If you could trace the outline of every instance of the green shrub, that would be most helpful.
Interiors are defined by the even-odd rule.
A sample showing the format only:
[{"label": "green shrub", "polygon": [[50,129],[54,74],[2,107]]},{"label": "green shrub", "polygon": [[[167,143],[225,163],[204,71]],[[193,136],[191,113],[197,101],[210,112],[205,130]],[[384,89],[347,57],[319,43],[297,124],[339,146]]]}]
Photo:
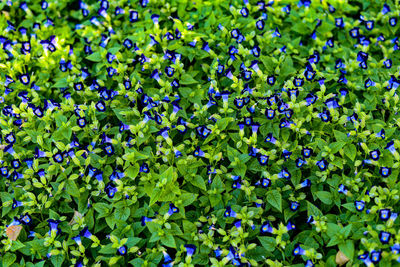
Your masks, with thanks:
[{"label": "green shrub", "polygon": [[0,2],[0,73],[1,143],[0,158],[1,235],[0,258],[2,266],[118,266],[222,266],[227,265],[258,266],[325,266],[398,265],[400,261],[399,223],[396,219],[399,208],[399,106],[398,3],[394,1],[297,0],[265,1],[182,0],[98,1],[5,1]]}]

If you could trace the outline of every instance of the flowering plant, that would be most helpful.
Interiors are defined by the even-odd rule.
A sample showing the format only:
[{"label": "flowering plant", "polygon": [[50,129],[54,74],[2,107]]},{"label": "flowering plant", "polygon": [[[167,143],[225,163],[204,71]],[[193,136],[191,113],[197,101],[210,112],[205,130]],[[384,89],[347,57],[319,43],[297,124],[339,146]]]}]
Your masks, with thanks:
[{"label": "flowering plant", "polygon": [[399,97],[397,92],[400,82],[399,74],[398,5],[396,1],[291,0],[227,1],[218,0],[60,1],[53,0],[31,1],[5,0],[0,3],[0,110],[1,143],[0,158],[1,241],[0,254],[1,266],[98,266],[102,265],[165,266],[260,266],[331,266],[394,265],[400,263],[399,202]]}]

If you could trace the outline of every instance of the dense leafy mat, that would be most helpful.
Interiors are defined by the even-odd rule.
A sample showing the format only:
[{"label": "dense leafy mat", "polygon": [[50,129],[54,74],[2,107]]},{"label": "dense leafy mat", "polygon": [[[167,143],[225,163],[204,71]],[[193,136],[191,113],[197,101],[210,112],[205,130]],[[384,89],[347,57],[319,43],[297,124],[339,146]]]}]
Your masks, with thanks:
[{"label": "dense leafy mat", "polygon": [[0,258],[3,266],[65,266],[74,265],[195,266],[203,265],[334,266],[338,264],[395,266],[400,261],[399,202],[399,97],[396,92],[399,85],[398,1],[323,1],[311,0],[289,1],[162,0],[118,1],[4,1],[0,4],[1,136],[0,166],[1,234]]}]

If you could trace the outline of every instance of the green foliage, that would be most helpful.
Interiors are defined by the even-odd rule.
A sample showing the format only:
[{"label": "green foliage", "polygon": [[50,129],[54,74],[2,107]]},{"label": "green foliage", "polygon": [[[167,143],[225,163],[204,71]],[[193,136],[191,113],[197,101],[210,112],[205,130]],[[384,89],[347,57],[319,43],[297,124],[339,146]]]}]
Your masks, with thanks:
[{"label": "green foliage", "polygon": [[347,266],[397,266],[400,261],[399,204],[399,97],[397,91],[399,84],[399,3],[392,1],[299,0],[263,1],[222,0],[58,1],[5,1],[0,2],[0,109],[1,146],[0,153],[0,241],[0,266],[226,266],[333,266],[343,264]]}]

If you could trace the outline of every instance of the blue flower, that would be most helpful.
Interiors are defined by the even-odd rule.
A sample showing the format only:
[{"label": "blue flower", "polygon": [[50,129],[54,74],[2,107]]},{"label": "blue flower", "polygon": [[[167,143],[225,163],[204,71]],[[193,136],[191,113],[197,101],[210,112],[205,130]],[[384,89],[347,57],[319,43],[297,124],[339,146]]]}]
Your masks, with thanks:
[{"label": "blue flower", "polygon": [[303,267],[314,267],[315,266],[313,262],[311,260],[307,260],[305,266]]},{"label": "blue flower", "polygon": [[260,50],[259,46],[255,45],[254,46],[251,50],[251,54],[256,57],[258,58],[259,57],[261,53],[261,48]]},{"label": "blue flower", "polygon": [[309,81],[312,81],[314,78],[316,74],[316,71],[308,70],[306,70],[304,74],[305,74],[305,78]]},{"label": "blue flower", "polygon": [[395,17],[391,17],[389,20],[389,25],[393,27],[397,25],[397,18]]},{"label": "blue flower", "polygon": [[49,231],[49,235],[51,235],[51,232],[55,232],[57,236],[58,233],[59,235],[60,229],[59,230],[58,226],[61,221],[60,220],[48,219],[47,221],[49,224],[50,229]]},{"label": "blue flower", "polygon": [[[33,158],[27,158],[22,161],[26,162],[28,168],[32,168],[33,162]],[[2,173],[1,170],[0,172]]]},{"label": "blue flower", "polygon": [[8,134],[4,137],[4,139],[6,142],[6,143],[10,144],[14,144],[16,141],[15,136],[13,132],[12,132]]},{"label": "blue flower", "polygon": [[169,205],[169,209],[167,214],[170,216],[175,213],[179,213],[179,208],[177,208],[174,204],[170,203]]},{"label": "blue flower", "polygon": [[150,222],[154,219],[150,218],[146,217],[147,216],[142,216],[141,219],[141,225],[144,226],[145,226],[147,222]]},{"label": "blue flower", "polygon": [[296,229],[296,226],[292,223],[290,222],[292,221],[288,221],[288,223],[286,227],[286,228],[288,231]]},{"label": "blue flower", "polygon": [[92,235],[91,233],[88,229],[88,227],[85,227],[84,229],[80,231],[80,236],[87,237],[85,238],[91,239]]},{"label": "blue flower", "polygon": [[57,162],[58,163],[62,163],[63,161],[63,155],[61,153],[57,153],[53,155],[53,160]]},{"label": "blue flower", "polygon": [[97,179],[99,182],[103,181],[103,172],[102,171],[97,171],[95,174],[96,181]]},{"label": "blue flower", "polygon": [[381,209],[379,212],[379,218],[384,221],[387,221],[391,215],[391,210],[389,209]]},{"label": "blue flower", "polygon": [[292,153],[293,152],[287,151],[289,150],[284,149],[282,153],[282,157],[284,157],[285,161],[289,159],[290,159],[290,157]]},{"label": "blue flower", "polygon": [[303,86],[304,84],[304,79],[300,78],[295,78],[294,81],[294,86],[299,87]]},{"label": "blue flower", "polygon": [[308,187],[312,186],[311,185],[311,181],[308,179],[305,180],[300,184],[301,188]]},{"label": "blue flower", "polygon": [[297,244],[294,249],[293,251],[293,255],[295,256],[300,255],[305,255],[306,250],[305,252],[305,250],[301,248],[299,244]]},{"label": "blue flower", "polygon": [[342,193],[346,195],[348,194],[348,190],[346,188],[343,184],[340,184],[339,187],[338,192],[341,193]]},{"label": "blue flower", "polygon": [[291,10],[291,7],[289,3],[288,5],[287,5],[283,7],[282,7],[281,11],[282,9],[282,12],[284,12],[289,15]]},{"label": "blue flower", "polygon": [[265,110],[265,114],[267,118],[267,119],[272,120],[275,116],[275,110],[273,109],[267,109]]},{"label": "blue flower", "polygon": [[374,82],[369,78],[365,81],[365,85],[364,83],[366,89],[372,86],[375,86],[375,82]]},{"label": "blue flower", "polygon": [[149,167],[147,163],[143,163],[140,167],[139,171],[141,172],[148,173],[150,172]]},{"label": "blue flower", "polygon": [[[326,42],[326,45],[332,48],[334,47],[334,39],[333,38],[329,38]],[[325,49],[325,46],[324,47]]]},{"label": "blue flower", "polygon": [[226,210],[224,214],[224,217],[235,217],[237,216],[236,212],[233,211],[230,206],[227,206]]},{"label": "blue flower", "polygon": [[286,167],[283,167],[281,171],[278,174],[278,178],[284,178],[288,180],[291,178],[291,174],[290,173],[287,169]]},{"label": "blue flower", "polygon": [[14,209],[18,207],[23,206],[23,203],[21,201],[17,201],[14,197],[13,200],[12,209]]},{"label": "blue flower", "polygon": [[392,235],[388,232],[382,231],[380,231],[379,236],[379,238],[382,244],[386,244],[389,243],[391,236]]},{"label": "blue flower", "polygon": [[331,98],[325,101],[325,105],[326,105],[328,109],[332,109],[340,107],[337,101],[337,99],[333,98]]},{"label": "blue flower", "polygon": [[304,158],[310,158],[313,152],[314,151],[310,148],[304,147],[302,150],[302,154]]},{"label": "blue flower", "polygon": [[355,207],[357,211],[363,211],[365,207],[365,202],[363,201],[355,201]]},{"label": "blue flower", "polygon": [[390,69],[392,66],[392,60],[391,59],[387,59],[383,62],[383,66],[387,68],[388,69]]},{"label": "blue flower", "polygon": [[38,149],[40,148],[36,147],[35,148],[35,156],[36,160],[38,158],[46,157],[45,152],[44,152]]},{"label": "blue flower", "polygon": [[393,154],[395,154],[397,152],[395,146],[394,147],[394,142],[393,140],[391,141],[386,145],[385,149],[387,149]]},{"label": "blue flower", "polygon": [[336,27],[343,28],[344,28],[344,24],[345,26],[343,18],[335,18],[335,23]]},{"label": "blue flower", "polygon": [[300,203],[296,201],[292,201],[290,204],[290,210],[295,211],[300,207]]},{"label": "blue flower", "polygon": [[124,245],[120,247],[119,247],[117,251],[117,254],[123,256],[125,256],[127,253],[127,247],[128,246]]},{"label": "blue flower", "polygon": [[383,139],[385,139],[385,130],[384,129],[380,129],[382,130],[376,134],[376,137],[380,138],[379,137]]},{"label": "blue flower", "polygon": [[223,251],[218,247],[214,250],[215,256],[216,258],[220,258],[221,254],[222,256]]},{"label": "blue flower", "polygon": [[384,3],[382,9],[382,11],[381,11],[383,15],[384,15],[390,12],[391,10],[388,4],[387,6],[387,3]]},{"label": "blue flower", "polygon": [[263,234],[269,233],[273,233],[273,229],[268,220],[267,222],[266,222],[261,226],[260,231]]},{"label": "blue flower", "polygon": [[365,21],[365,26],[367,30],[372,30],[374,27],[374,21],[372,20],[368,20],[370,21]]},{"label": "blue flower", "polygon": [[300,168],[305,164],[307,164],[307,161],[306,161],[301,158],[297,158],[295,162],[296,163],[296,167]]},{"label": "blue flower", "polygon": [[109,156],[112,156],[113,155],[115,151],[114,150],[114,146],[113,148],[112,144],[108,144],[103,148],[104,152]]},{"label": "blue flower", "polygon": [[14,169],[18,169],[21,165],[20,161],[18,160],[20,159],[15,159],[11,161],[11,165]]},{"label": "blue flower", "polygon": [[198,126],[197,128],[196,126],[196,131],[198,135],[204,139],[205,139],[210,135],[211,131],[210,129],[209,129],[205,126]]},{"label": "blue flower", "polygon": [[263,30],[265,25],[265,22],[263,20],[259,20],[256,22],[256,26],[258,30]]},{"label": "blue flower", "polygon": [[115,183],[109,182],[105,187],[105,189],[104,190],[109,198],[113,198],[116,192],[118,191],[114,184]]},{"label": "blue flower", "polygon": [[131,49],[133,45],[133,43],[130,39],[126,38],[123,43],[123,44],[127,49]]},{"label": "blue flower", "polygon": [[249,10],[245,7],[244,7],[240,10],[240,14],[244,17],[246,17],[244,18],[248,17],[249,13]]},{"label": "blue flower", "polygon": [[258,154],[257,158],[260,164],[260,165],[264,166],[268,163],[269,157],[270,156],[259,154]]},{"label": "blue flower", "polygon": [[318,114],[318,115],[324,123],[325,122],[330,122],[332,118],[331,118],[329,110],[324,110],[323,112]]},{"label": "blue flower", "polygon": [[308,106],[315,103],[318,98],[318,97],[311,93],[309,93],[306,97],[305,99],[307,104],[307,106]]},{"label": "blue flower", "polygon": [[87,122],[85,118],[78,118],[77,120],[77,124],[80,128],[84,128],[86,126]]},{"label": "blue flower", "polygon": [[[276,77],[272,75],[273,76],[268,76],[267,81],[268,84],[270,85],[274,85],[276,81]],[[270,104],[268,105],[273,105],[271,104]]]},{"label": "blue flower", "polygon": [[393,244],[391,247],[391,252],[396,255],[399,254],[400,254],[400,244],[396,243],[397,244]]},{"label": "blue flower", "polygon": [[341,88],[339,91],[339,92],[342,97],[346,97],[346,96],[348,93],[348,89],[344,88]]},{"label": "blue flower", "polygon": [[274,32],[272,33],[272,37],[277,37],[281,38],[281,35],[278,28],[276,27]]},{"label": "blue flower", "polygon": [[310,215],[307,220],[307,224],[314,224],[317,222],[313,219],[315,218],[311,215]]},{"label": "blue flower", "polygon": [[261,182],[261,186],[264,188],[269,188],[267,187],[271,186],[271,180],[267,178],[263,178]]},{"label": "blue flower", "polygon": [[385,178],[391,175],[391,168],[387,167],[380,167],[379,172],[382,177]]},{"label": "blue flower", "polygon": [[325,159],[321,159],[321,160],[316,162],[316,164],[319,168],[321,171],[325,171],[327,168],[327,164],[328,164],[326,160]]},{"label": "blue flower", "polygon": [[187,256],[191,257],[196,251],[196,246],[191,244],[188,244],[184,245],[184,246],[186,250]]},{"label": "blue flower", "polygon": [[373,263],[377,264],[381,259],[381,253],[383,252],[379,251],[372,251],[370,255],[370,258]]},{"label": "blue flower", "polygon": [[81,236],[80,235],[70,238],[76,242],[78,246],[82,245]]}]

